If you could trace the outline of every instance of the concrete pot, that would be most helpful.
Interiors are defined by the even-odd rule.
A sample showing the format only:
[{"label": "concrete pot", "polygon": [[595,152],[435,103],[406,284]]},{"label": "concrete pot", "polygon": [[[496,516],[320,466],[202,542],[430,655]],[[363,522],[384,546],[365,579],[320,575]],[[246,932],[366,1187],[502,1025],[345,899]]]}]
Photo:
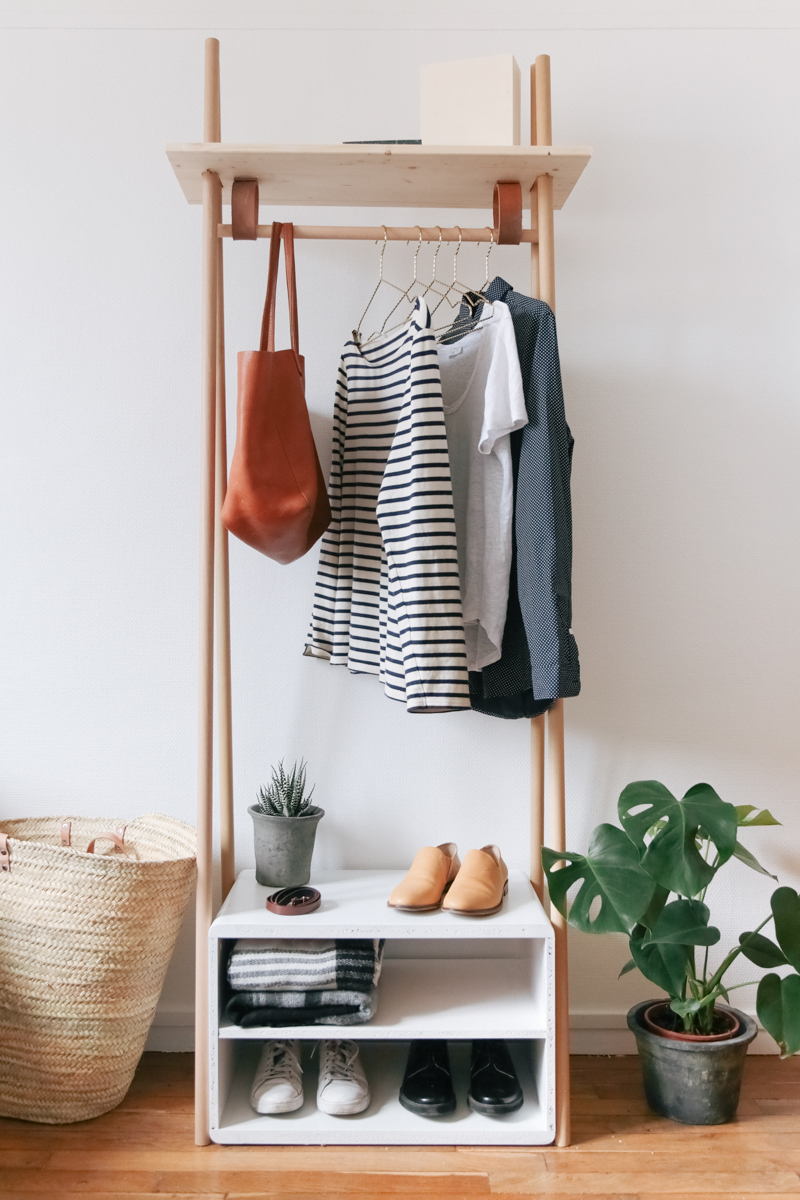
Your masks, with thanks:
[{"label": "concrete pot", "polygon": [[634,1006],[627,1015],[628,1026],[636,1037],[647,1101],[655,1112],[681,1123],[696,1125],[712,1125],[730,1122],[734,1118],[738,1104],[746,1053],[757,1032],[756,1023],[742,1011],[730,1009],[740,1023],[740,1030],[735,1036],[722,1040],[689,1040],[662,1036],[647,1029],[643,1020],[645,1011],[658,1002],[650,1000]]},{"label": "concrete pot", "polygon": [[323,809],[312,805],[302,816],[296,817],[277,816],[264,814],[256,805],[248,807],[254,826],[254,843],[256,863],[256,877],[259,884],[274,887],[296,886],[308,884],[317,826],[324,813]]}]

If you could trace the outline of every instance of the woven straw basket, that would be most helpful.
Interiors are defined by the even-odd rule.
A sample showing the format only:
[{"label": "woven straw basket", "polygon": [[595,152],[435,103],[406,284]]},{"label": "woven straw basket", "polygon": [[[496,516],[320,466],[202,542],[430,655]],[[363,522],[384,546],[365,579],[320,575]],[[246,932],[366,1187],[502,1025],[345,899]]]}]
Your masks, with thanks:
[{"label": "woven straw basket", "polygon": [[[150,813],[129,823],[74,817],[0,821],[0,835],[7,835],[7,854],[0,853],[0,1089],[0,1115],[45,1123],[75,1122],[92,1118],[113,1108],[125,1097],[143,1049],[195,877],[195,830],[178,820]],[[124,855],[112,840],[99,837],[109,830],[124,835]],[[95,854],[85,851],[96,837]]]}]

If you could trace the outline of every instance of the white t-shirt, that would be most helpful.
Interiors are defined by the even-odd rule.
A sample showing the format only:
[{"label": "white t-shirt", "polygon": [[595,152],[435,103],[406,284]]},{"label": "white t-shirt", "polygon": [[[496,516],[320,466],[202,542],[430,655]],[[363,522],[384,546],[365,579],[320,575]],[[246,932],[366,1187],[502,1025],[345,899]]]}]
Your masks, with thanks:
[{"label": "white t-shirt", "polygon": [[458,547],[459,574],[466,640],[468,669],[477,671],[500,659],[507,605],[513,534],[513,480],[509,434],[528,423],[512,319],[506,304],[495,300],[491,317],[489,306],[484,304],[485,321],[454,345],[439,345],[438,351],[450,461]]}]

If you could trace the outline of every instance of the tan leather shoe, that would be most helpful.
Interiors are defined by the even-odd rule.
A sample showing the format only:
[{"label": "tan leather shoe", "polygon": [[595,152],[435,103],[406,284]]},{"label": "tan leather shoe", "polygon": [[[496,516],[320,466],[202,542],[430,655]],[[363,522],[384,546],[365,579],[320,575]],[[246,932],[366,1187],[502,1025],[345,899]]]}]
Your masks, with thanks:
[{"label": "tan leather shoe", "polygon": [[442,905],[443,910],[458,915],[478,917],[491,915],[499,911],[508,890],[508,870],[496,845],[486,845],[482,849],[468,851],[461,867]]},{"label": "tan leather shoe", "polygon": [[459,871],[460,865],[456,844],[445,843],[435,847],[423,847],[417,854],[406,876],[390,895],[388,905],[401,911],[414,912],[434,911],[441,907],[443,897]]}]

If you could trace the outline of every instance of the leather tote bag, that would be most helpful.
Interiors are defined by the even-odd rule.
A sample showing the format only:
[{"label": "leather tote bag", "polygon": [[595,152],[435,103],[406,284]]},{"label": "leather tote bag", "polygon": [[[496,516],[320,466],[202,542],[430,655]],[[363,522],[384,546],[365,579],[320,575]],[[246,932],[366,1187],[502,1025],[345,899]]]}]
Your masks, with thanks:
[{"label": "leather tote bag", "polygon": [[[292,223],[272,225],[267,292],[262,322],[260,350],[238,353],[237,432],[226,497],[221,512],[222,523],[236,537],[279,563],[287,564],[303,556],[327,529],[331,519],[329,500],[312,433],[304,391],[304,358],[300,355]],[[276,289],[281,239],[284,243],[290,319],[291,350],[274,350]]]}]

